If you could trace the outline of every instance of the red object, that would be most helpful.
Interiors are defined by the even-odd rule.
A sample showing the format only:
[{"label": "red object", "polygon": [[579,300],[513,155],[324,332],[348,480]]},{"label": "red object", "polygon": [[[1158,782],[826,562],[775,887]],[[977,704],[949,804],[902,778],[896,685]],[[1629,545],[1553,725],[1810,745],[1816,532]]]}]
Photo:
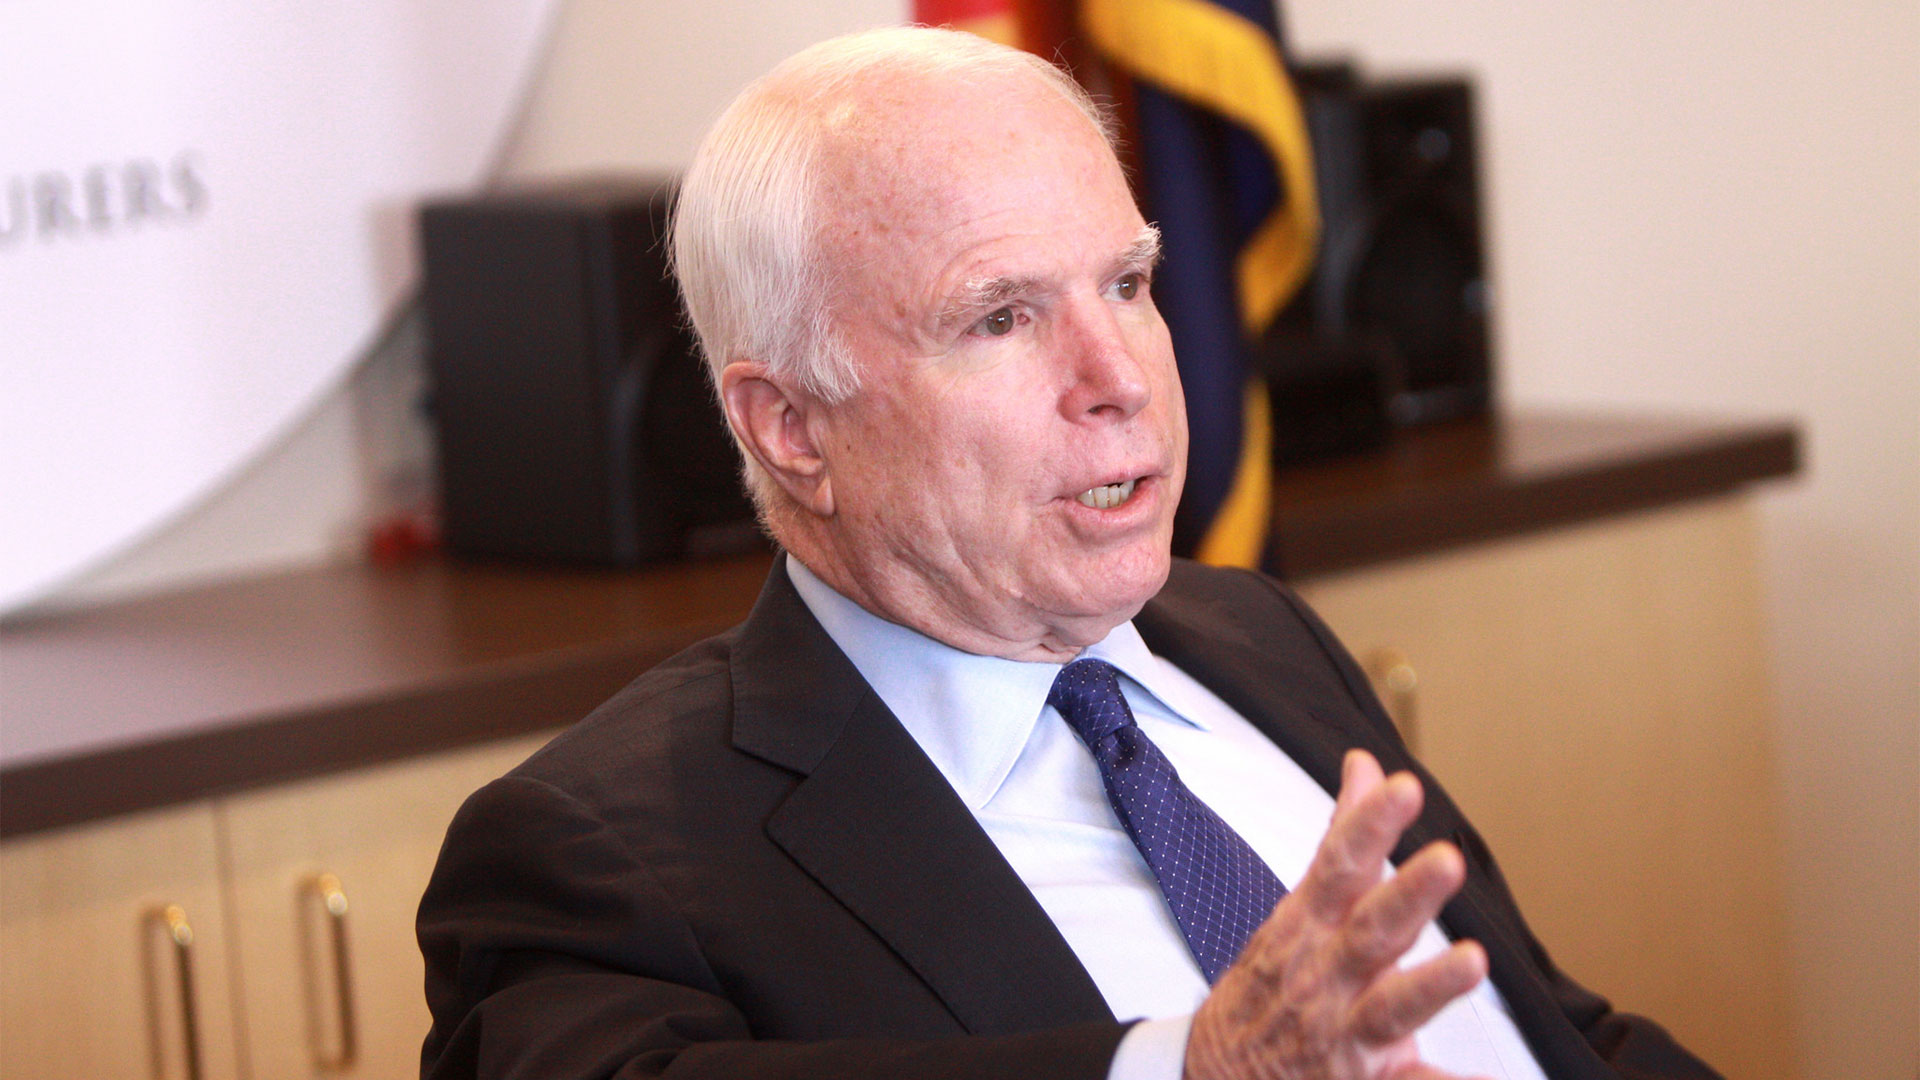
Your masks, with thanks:
[{"label": "red object", "polygon": [[1015,46],[1065,64],[1076,71],[1080,70],[1082,57],[1075,41],[1074,24],[1075,3],[1071,0],[914,0],[914,21],[928,25],[948,25]]},{"label": "red object", "polygon": [[366,551],[369,562],[376,566],[400,566],[439,549],[440,540],[435,523],[425,515],[401,514],[375,524],[368,530]]},{"label": "red object", "polygon": [[1014,0],[914,0],[914,22],[935,26],[950,24],[960,24],[968,21],[1002,15],[1014,14],[1020,5]]}]

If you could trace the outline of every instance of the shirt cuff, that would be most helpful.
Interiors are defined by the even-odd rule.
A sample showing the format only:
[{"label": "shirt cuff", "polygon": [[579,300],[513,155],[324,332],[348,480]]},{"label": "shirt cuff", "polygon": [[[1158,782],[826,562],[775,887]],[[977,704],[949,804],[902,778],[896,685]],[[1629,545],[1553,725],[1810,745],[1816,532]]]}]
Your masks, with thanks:
[{"label": "shirt cuff", "polygon": [[1192,1015],[1143,1021],[1133,1025],[1118,1044],[1107,1075],[1107,1080],[1181,1080],[1192,1016]]}]

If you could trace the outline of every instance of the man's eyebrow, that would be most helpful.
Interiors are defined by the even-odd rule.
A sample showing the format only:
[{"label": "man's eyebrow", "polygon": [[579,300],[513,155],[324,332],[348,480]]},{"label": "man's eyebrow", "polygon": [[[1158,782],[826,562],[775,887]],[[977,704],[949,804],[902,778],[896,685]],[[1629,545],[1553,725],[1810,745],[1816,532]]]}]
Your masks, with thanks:
[{"label": "man's eyebrow", "polygon": [[[1043,289],[1046,285],[1039,278],[997,276],[973,279],[964,282],[949,294],[938,316],[938,326],[945,328],[972,319],[980,312],[994,310],[1022,297]],[[1163,255],[1160,230],[1150,223],[1112,260],[1113,273],[1149,272]]]},{"label": "man's eyebrow", "polygon": [[971,318],[978,312],[993,310],[1041,288],[1040,280],[1029,277],[1001,277],[976,278],[964,282],[950,294],[939,315],[939,325],[946,327]]},{"label": "man's eyebrow", "polygon": [[1116,265],[1123,270],[1143,272],[1150,270],[1159,262],[1163,255],[1160,229],[1156,225],[1147,224],[1130,245],[1124,250],[1116,261]]}]

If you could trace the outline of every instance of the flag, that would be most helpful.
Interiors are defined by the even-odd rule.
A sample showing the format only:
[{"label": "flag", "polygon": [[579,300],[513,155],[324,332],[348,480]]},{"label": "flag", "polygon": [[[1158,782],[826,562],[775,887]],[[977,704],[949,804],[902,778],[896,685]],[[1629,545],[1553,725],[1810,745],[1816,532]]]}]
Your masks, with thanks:
[{"label": "flag", "polygon": [[1191,435],[1187,487],[1176,523],[1176,549],[1217,565],[1257,566],[1264,552],[1271,507],[1270,427],[1265,389],[1250,363],[1251,342],[1264,332],[1307,277],[1318,241],[1319,225],[1306,123],[1286,70],[1273,0],[1082,0],[1080,25],[1103,58],[1133,79],[1141,174],[1148,211],[1162,229],[1166,258],[1156,278],[1155,295],[1171,331],[1186,395]]}]

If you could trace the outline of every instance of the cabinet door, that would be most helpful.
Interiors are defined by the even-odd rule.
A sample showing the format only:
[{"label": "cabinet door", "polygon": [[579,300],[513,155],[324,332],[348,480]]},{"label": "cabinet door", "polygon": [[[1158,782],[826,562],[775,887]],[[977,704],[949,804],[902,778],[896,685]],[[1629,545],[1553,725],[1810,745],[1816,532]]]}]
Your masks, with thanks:
[{"label": "cabinet door", "polygon": [[1781,846],[1755,530],[1744,504],[1730,500],[1644,515],[1317,580],[1301,590],[1355,654],[1378,671],[1403,657],[1401,692],[1381,695],[1415,714],[1417,753],[1485,834],[1535,931],[1565,970],[1624,1009],[1653,1016],[1728,1076],[1784,1079],[1796,1061],[1788,1021]]},{"label": "cabinet door", "polygon": [[233,1078],[237,1071],[214,822],[211,809],[203,804],[18,839],[0,847],[0,1069],[9,1079],[87,1077]]},{"label": "cabinet door", "polygon": [[341,774],[225,800],[218,809],[229,847],[230,899],[234,909],[248,1053],[254,1076],[267,1077],[413,1078],[418,1076],[420,1046],[430,1024],[423,994],[424,969],[413,930],[417,907],[450,819],[467,794],[519,763],[549,736],[541,735],[410,762]]}]

